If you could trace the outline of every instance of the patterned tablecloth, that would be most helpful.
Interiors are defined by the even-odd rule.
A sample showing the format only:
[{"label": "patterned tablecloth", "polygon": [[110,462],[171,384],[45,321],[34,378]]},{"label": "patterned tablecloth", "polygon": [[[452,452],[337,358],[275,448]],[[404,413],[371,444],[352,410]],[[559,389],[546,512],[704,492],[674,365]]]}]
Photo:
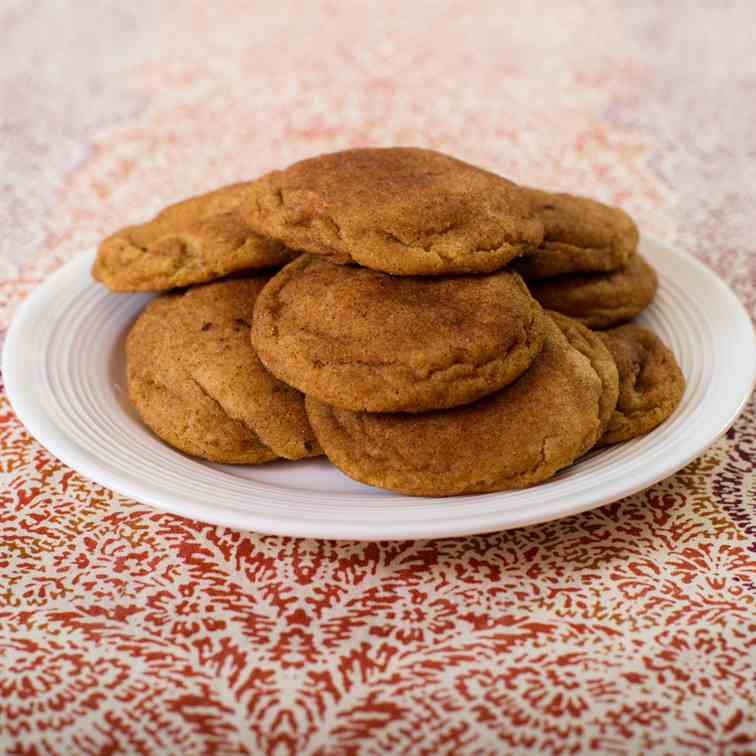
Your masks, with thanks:
[{"label": "patterned tablecloth", "polygon": [[[434,541],[361,544],[268,537],[215,527],[157,512],[96,485],[60,463],[30,437],[2,395],[0,417],[0,749],[12,754],[74,753],[435,754],[554,753],[743,754],[756,752],[756,415],[753,402],[726,437],[676,475],[632,498],[559,522],[491,535]],[[756,4],[727,2],[420,2],[296,2],[96,3],[8,0],[2,4],[0,267],[0,325],[4,332],[17,305],[48,274],[119,225],[146,217],[167,202],[316,153],[357,145],[417,144],[445,150],[524,182],[591,194],[627,207],[647,233],[675,243],[718,271],[753,314],[756,310],[756,54]]]}]

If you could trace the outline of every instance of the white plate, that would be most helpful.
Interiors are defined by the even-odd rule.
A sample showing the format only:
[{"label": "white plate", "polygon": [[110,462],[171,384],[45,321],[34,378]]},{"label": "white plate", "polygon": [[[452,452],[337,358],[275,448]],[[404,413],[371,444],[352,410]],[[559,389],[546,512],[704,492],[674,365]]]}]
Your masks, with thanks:
[{"label": "white plate", "polygon": [[91,252],[63,267],[32,294],[19,310],[8,335],[3,362],[7,391],[15,411],[32,434],[62,461],[97,482],[131,498],[180,515],[226,526],[292,536],[373,540],[451,536],[512,528],[562,517],[605,504],[641,490],[680,469],[724,433],[744,407],[756,378],[756,346],[750,318],[731,291],[708,269],[685,254],[644,239],[641,250],[661,273],[658,299],[641,319],[662,337],[677,356],[688,382],[683,401],[671,419],[647,436],[591,455],[546,483],[521,491],[437,499],[399,496],[356,483],[323,460],[271,463],[259,466],[223,466],[202,462],[170,449],[142,425],[128,402],[125,389],[124,339],[130,325],[151,295],[116,295],[90,280]]}]

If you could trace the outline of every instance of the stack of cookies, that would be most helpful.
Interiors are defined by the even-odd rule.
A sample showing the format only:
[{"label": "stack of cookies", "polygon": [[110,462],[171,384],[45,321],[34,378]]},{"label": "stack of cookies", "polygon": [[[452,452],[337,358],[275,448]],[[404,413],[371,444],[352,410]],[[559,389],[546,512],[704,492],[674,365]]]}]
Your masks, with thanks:
[{"label": "stack of cookies", "polygon": [[415,148],[353,150],[312,158],[248,183],[230,186],[165,209],[152,222],[123,229],[102,242],[92,274],[115,291],[167,291],[148,305],[132,327],[127,343],[129,395],[145,423],[160,437],[181,451],[217,462],[248,464],[325,455],[344,472],[359,481],[407,494],[440,496],[521,488],[543,481],[596,446],[617,443],[652,430],[672,413],[684,391],[684,380],[671,352],[648,330],[630,324],[602,331],[634,318],[654,299],[657,274],[638,253],[638,229],[625,212],[585,198],[524,188],[494,174],[439,153]]}]

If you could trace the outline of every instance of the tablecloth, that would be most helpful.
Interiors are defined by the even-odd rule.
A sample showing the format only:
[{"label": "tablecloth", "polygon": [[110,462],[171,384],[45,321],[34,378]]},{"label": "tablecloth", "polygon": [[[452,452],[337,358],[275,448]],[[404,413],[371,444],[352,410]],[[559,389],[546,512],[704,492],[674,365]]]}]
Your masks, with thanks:
[{"label": "tablecloth", "polygon": [[[756,415],[753,402],[726,436],[678,474],[629,499],[560,521],[491,535],[431,541],[365,543],[300,540],[239,532],[164,514],[110,492],[63,465],[30,437],[2,395],[0,407],[0,743],[7,754],[77,753],[446,754],[544,753],[746,754],[756,752]],[[729,283],[752,314],[756,311],[756,105],[755,4],[751,2],[485,2],[335,2],[99,2],[5,0],[1,9],[0,98],[2,173],[0,283],[1,324],[4,332],[19,302],[52,271],[121,225],[145,218],[168,202],[317,153],[360,145],[420,145],[443,150],[522,182],[597,196],[628,208],[644,231],[695,254]]]}]

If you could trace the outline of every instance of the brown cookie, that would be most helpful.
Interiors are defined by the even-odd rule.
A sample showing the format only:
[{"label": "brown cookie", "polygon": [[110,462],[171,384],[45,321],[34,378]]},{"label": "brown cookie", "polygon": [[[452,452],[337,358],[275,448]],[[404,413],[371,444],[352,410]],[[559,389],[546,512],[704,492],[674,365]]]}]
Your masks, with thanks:
[{"label": "brown cookie", "polygon": [[307,412],[318,439],[332,462],[350,477],[369,484],[412,495],[442,496],[520,488],[545,480],[583,454],[594,441],[600,425],[599,410],[603,385],[587,358],[572,347],[551,320],[545,318],[547,333],[543,349],[528,371],[509,386],[474,403],[455,408],[415,414],[399,413],[361,413],[335,408],[312,397],[306,399]]},{"label": "brown cookie", "polygon": [[252,184],[239,183],[171,205],[147,223],[124,228],[107,238],[101,243],[92,271],[93,277],[115,291],[157,291],[209,281],[240,270],[280,266],[292,258],[292,254],[279,242],[260,236],[240,217],[239,206]]},{"label": "brown cookie", "polygon": [[444,277],[395,277],[363,267],[335,265],[318,257],[303,255],[280,271],[265,288],[256,304],[252,334],[253,344],[263,363],[279,378],[303,392],[335,406],[353,410],[414,412],[469,403],[512,382],[527,369],[543,345],[544,315],[517,274],[504,270],[488,275]]},{"label": "brown cookie", "polygon": [[607,445],[629,440],[650,431],[662,423],[672,414],[682,398],[685,388],[685,379],[673,354],[653,332],[635,325],[626,325],[600,334],[610,351],[618,367],[620,382],[619,400],[606,432],[599,445]]},{"label": "brown cookie", "polygon": [[334,263],[353,261],[367,267],[398,275],[491,272],[542,243],[543,227],[518,186],[494,174],[435,151],[414,148],[352,149],[304,160],[283,171],[273,171],[254,184],[245,207],[250,224],[264,235],[281,240],[291,248],[326,256]]},{"label": "brown cookie", "polygon": [[237,463],[265,462],[278,456],[297,459],[322,453],[307,420],[302,395],[278,380],[265,369],[253,350],[249,336],[254,303],[269,277],[259,276],[216,282],[159,297],[151,302],[135,321],[127,340],[128,389],[131,399],[145,422],[156,434],[178,449],[216,462]]},{"label": "brown cookie", "polygon": [[603,329],[634,318],[644,310],[654,299],[659,284],[656,272],[641,255],[635,254],[624,268],[608,273],[580,274],[569,274],[529,283],[530,291],[543,307],[569,316],[594,329]]},{"label": "brown cookie", "polygon": [[599,334],[592,331],[577,321],[554,311],[547,311],[547,313],[562,332],[572,346],[589,359],[593,368],[599,377],[603,388],[600,400],[600,425],[593,445],[598,442],[607,429],[616,409],[619,396],[619,376],[617,366],[611,353]]},{"label": "brown cookie", "polygon": [[544,227],[544,239],[538,250],[515,262],[516,269],[527,280],[535,280],[570,273],[595,272],[606,272],[625,266],[637,250],[639,235],[637,227],[631,217],[620,208],[612,207],[585,197],[561,193],[551,193],[533,189],[524,189]]}]

